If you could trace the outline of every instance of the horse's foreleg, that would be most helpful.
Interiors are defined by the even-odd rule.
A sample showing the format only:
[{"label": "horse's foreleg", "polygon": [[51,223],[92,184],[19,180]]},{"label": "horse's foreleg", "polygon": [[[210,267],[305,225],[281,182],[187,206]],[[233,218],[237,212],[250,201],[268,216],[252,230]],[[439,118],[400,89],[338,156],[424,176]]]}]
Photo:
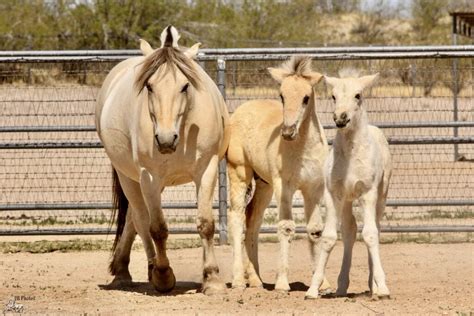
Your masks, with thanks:
[{"label": "horse's foreleg", "polygon": [[337,290],[336,295],[341,296],[347,296],[347,290],[349,286],[350,280],[349,276],[350,272],[352,257],[352,251],[356,238],[357,230],[357,226],[355,218],[352,212],[352,203],[347,201],[344,205],[341,216],[341,230],[344,247],[344,251],[342,263],[340,273],[338,279],[338,286]]},{"label": "horse's foreleg", "polygon": [[246,194],[248,186],[251,180],[251,176],[252,171],[244,166],[235,166],[229,163],[228,166],[228,170],[230,189],[230,208],[228,216],[228,224],[230,239],[233,249],[233,271],[232,288],[246,288],[246,282],[244,274],[242,237],[244,229],[246,201]]},{"label": "horse's foreleg", "polygon": [[[128,211],[131,212],[131,218],[135,229],[142,241],[148,262],[149,278],[151,281],[151,270],[152,272],[154,258],[156,254],[149,228],[150,228],[150,220],[149,213],[146,206],[139,183],[132,180],[124,176],[119,172],[117,172],[123,190],[131,206]],[[126,228],[125,226],[124,235],[126,235]],[[126,224],[129,223],[128,218]]]},{"label": "horse's foreleg", "polygon": [[262,282],[259,276],[258,249],[258,241],[259,231],[262,223],[264,212],[271,200],[273,194],[273,190],[270,184],[266,183],[259,179],[256,182],[256,186],[254,195],[251,200],[246,209],[246,221],[245,246],[246,250],[244,258],[244,264],[248,278],[249,286],[252,287],[262,287]]},{"label": "horse's foreleg", "polygon": [[338,219],[341,208],[341,201],[336,200],[326,189],[325,192],[325,199],[327,211],[326,220],[319,245],[319,256],[314,274],[313,275],[310,287],[305,295],[305,299],[313,299],[318,297],[319,293],[319,289],[324,280],[325,276],[324,276],[327,263],[330,254],[337,240],[337,229]]},{"label": "horse's foreleg", "polygon": [[369,275],[369,287],[376,292],[371,293],[380,297],[388,297],[390,294],[389,290],[386,285],[385,274],[382,267],[379,250],[379,226],[378,222],[379,220],[377,210],[380,206],[378,202],[379,197],[377,190],[374,188],[362,196],[359,200],[360,205],[363,212],[364,222],[364,226],[362,232],[363,239],[367,246],[370,258],[369,259],[369,268],[371,271]]},{"label": "horse's foreleg", "polygon": [[281,182],[275,185],[274,190],[279,209],[279,220],[277,233],[280,244],[280,261],[275,286],[275,290],[286,291],[290,290],[288,279],[289,263],[288,265],[289,250],[289,246],[295,234],[295,224],[292,218],[292,199],[294,190],[287,188],[283,188]]},{"label": "horse's foreleg", "polygon": [[[303,189],[302,192],[304,203],[305,217],[307,224],[306,228],[308,236],[311,259],[312,273],[315,271],[319,252],[319,243],[323,228],[324,228],[319,203],[321,202],[324,192],[324,182],[318,187],[314,188],[313,186],[307,189]],[[323,291],[329,291],[331,286],[325,277],[320,288]]]},{"label": "horse's foreleg", "polygon": [[153,262],[152,270],[149,273],[150,280],[156,289],[161,292],[169,292],[174,288],[176,281],[173,271],[170,266],[166,251],[166,243],[168,236],[168,229],[161,206],[161,195],[162,187],[159,178],[150,174],[147,170],[142,170],[140,178],[140,182],[143,195],[149,214],[149,232],[155,244],[157,255]]},{"label": "horse's foreleg", "polygon": [[203,258],[204,262],[203,269],[203,293],[208,294],[212,294],[224,291],[226,287],[224,283],[219,276],[219,270],[215,256],[214,249],[214,236],[215,228],[214,219],[212,211],[212,203],[215,185],[216,184],[218,167],[218,156],[214,156],[204,172],[201,178],[195,180],[198,203],[198,208],[197,229],[202,241],[203,249]]}]

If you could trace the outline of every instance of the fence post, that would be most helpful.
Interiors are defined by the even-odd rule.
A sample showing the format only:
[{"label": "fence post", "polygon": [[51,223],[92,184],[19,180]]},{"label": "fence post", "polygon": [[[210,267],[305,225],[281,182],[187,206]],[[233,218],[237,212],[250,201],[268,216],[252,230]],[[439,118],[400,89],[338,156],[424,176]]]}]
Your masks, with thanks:
[{"label": "fence post", "polygon": [[[219,163],[218,181],[219,191],[219,244],[227,244],[227,181],[226,164],[226,160],[224,157]],[[217,85],[225,101],[226,100],[225,85],[226,64],[224,59],[217,59]]]},{"label": "fence post", "polygon": [[[457,58],[453,58],[452,64],[453,92],[453,120],[458,122],[458,72],[457,70],[458,62]],[[452,44],[457,46],[457,19],[456,15],[453,15],[452,26]],[[454,161],[457,161],[459,159],[458,144],[454,144]],[[454,126],[454,137],[458,137],[458,128]]]}]

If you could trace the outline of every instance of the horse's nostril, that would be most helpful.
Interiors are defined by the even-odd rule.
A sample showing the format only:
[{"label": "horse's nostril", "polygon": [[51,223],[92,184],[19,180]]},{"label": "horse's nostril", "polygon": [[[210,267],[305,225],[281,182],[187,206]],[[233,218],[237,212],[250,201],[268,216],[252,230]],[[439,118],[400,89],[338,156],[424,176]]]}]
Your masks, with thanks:
[{"label": "horse's nostril", "polygon": [[176,132],[173,137],[173,142],[175,142],[177,140],[178,136],[178,135]]},{"label": "horse's nostril", "polygon": [[344,120],[348,119],[347,118],[347,113],[345,112],[344,111],[341,115],[341,119]]}]

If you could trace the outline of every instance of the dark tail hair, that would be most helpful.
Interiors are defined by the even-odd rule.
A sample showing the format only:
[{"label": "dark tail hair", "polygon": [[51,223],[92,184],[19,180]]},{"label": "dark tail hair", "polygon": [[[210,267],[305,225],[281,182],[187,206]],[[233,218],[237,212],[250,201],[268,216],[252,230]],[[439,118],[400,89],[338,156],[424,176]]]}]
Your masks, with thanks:
[{"label": "dark tail hair", "polygon": [[118,175],[115,169],[112,169],[113,175],[113,180],[112,191],[113,189],[112,207],[111,226],[114,224],[116,216],[116,220],[117,226],[115,238],[112,249],[112,255],[114,255],[117,246],[119,242],[124,229],[125,224],[126,220],[128,205],[129,203],[123,191],[119,181]]}]

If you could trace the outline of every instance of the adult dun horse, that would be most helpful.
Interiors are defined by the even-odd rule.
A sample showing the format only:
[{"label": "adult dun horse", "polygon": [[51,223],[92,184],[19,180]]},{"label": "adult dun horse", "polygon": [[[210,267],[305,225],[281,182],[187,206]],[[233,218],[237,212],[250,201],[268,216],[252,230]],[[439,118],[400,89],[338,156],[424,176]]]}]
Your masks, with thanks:
[{"label": "adult dun horse", "polygon": [[141,50],[145,56],[131,58],[116,65],[107,76],[98,96],[96,111],[96,123],[98,134],[111,161],[114,169],[115,200],[118,209],[117,228],[110,271],[115,277],[113,284],[132,281],[128,268],[130,252],[136,233],[141,237],[147,257],[149,279],[158,291],[167,292],[174,288],[176,280],[166,254],[166,244],[168,229],[161,205],[161,193],[165,187],[195,182],[198,204],[197,229],[203,244],[203,292],[209,294],[225,290],[225,284],[221,281],[214,253],[213,240],[215,228],[212,213],[212,200],[218,172],[218,162],[223,156],[228,144],[228,112],[223,99],[217,87],[208,75],[193,60],[197,53],[199,44],[183,52],[178,45],[179,34],[174,27],[168,26],[161,35],[162,47],[154,51],[147,42],[141,41]]},{"label": "adult dun horse", "polygon": [[[245,288],[247,281],[251,287],[263,286],[259,277],[258,252],[258,236],[264,212],[274,193],[279,210],[278,236],[281,246],[278,272],[275,289],[285,291],[290,289],[288,281],[288,265],[289,245],[295,233],[295,224],[292,218],[292,199],[296,190],[301,190],[304,200],[304,207],[308,234],[311,245],[312,259],[315,264],[318,240],[323,227],[319,206],[324,190],[323,166],[328,152],[327,140],[316,112],[316,97],[313,88],[323,76],[311,70],[311,58],[303,56],[295,56],[278,68],[269,68],[269,72],[275,80],[281,84],[280,89],[281,102],[273,100],[256,100],[245,103],[236,110],[231,119],[231,138],[227,154],[230,185],[231,209],[229,213],[229,226],[234,249],[233,279],[232,286],[238,288]],[[246,205],[246,193],[253,178],[257,179],[253,199]],[[245,248],[242,252],[242,237],[244,222],[246,222]]]}]

